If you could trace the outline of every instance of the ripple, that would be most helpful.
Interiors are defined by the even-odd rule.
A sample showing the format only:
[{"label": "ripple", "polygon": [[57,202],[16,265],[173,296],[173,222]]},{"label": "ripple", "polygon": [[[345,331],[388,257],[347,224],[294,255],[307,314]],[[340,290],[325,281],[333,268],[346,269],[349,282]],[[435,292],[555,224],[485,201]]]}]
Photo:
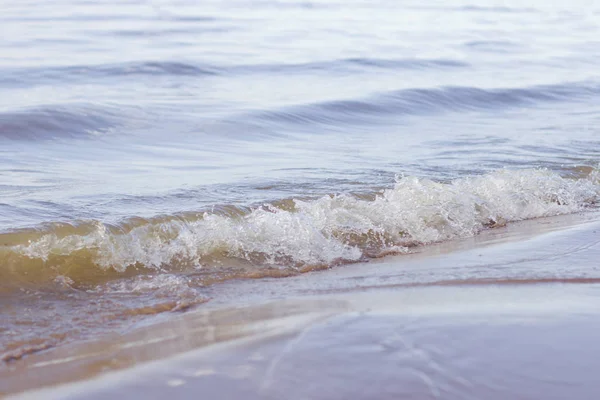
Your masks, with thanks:
[{"label": "ripple", "polygon": [[268,123],[305,125],[310,124],[335,125],[344,124],[374,124],[383,117],[390,117],[420,115],[438,112],[457,112],[488,111],[512,107],[533,106],[550,102],[575,101],[596,98],[600,93],[600,84],[593,82],[576,82],[551,85],[535,86],[519,88],[485,89],[470,87],[446,87],[431,89],[408,89],[383,93],[361,100],[342,100],[295,106],[287,107],[279,110],[259,111],[249,118]]},{"label": "ripple", "polygon": [[[406,70],[441,70],[463,68],[470,67],[466,62],[450,59],[411,59],[350,58],[302,63],[281,64],[277,63],[227,65],[217,65],[202,63],[182,61],[141,61],[111,64],[59,66],[54,67],[6,69],[0,75],[0,84],[12,87],[17,86],[32,86],[44,84],[140,76],[177,76],[188,77],[235,76],[285,74],[312,74],[316,72],[327,74],[337,74],[341,72],[366,72],[376,70],[397,71]],[[127,31],[123,34],[143,35],[139,32]]]}]

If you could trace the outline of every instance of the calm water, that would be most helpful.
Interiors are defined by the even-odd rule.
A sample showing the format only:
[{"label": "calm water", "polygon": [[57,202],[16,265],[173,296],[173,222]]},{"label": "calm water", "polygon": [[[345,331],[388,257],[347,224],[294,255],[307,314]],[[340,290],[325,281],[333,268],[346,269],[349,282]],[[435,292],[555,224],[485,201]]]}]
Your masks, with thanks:
[{"label": "calm water", "polygon": [[[174,308],[204,300],[198,290],[205,284],[234,277],[292,274],[304,270],[364,260],[382,254],[408,252],[414,246],[475,235],[482,230],[516,220],[576,212],[592,207],[599,200],[600,120],[600,3],[593,1],[507,1],[499,2],[429,1],[251,1],[25,1],[0,4],[0,290],[5,296],[9,350],[28,340],[23,330],[12,325],[24,308],[35,309],[43,297],[47,302],[45,331],[56,343],[70,336],[56,321],[66,301],[89,300],[88,314],[119,321],[124,306],[134,315],[138,303],[173,301]],[[37,328],[41,317],[33,313],[30,325]]]}]

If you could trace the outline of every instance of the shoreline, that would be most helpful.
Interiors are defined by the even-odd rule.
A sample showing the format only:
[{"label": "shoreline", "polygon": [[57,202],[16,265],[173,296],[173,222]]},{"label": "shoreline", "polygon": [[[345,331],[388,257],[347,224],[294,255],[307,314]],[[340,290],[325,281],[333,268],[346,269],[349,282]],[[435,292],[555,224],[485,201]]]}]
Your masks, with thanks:
[{"label": "shoreline", "polygon": [[[356,264],[279,279],[274,278],[226,282],[209,287],[211,302],[181,315],[163,315],[153,323],[121,336],[111,336],[33,354],[0,368],[0,385],[4,394],[34,395],[40,386],[66,384],[55,388],[42,389],[45,396],[61,397],[74,386],[88,395],[94,395],[93,385],[113,375],[124,382],[120,389],[133,396],[140,393],[127,391],[127,377],[151,363],[166,372],[175,358],[247,343],[251,349],[262,341],[277,343],[306,329],[310,330],[329,320],[351,315],[375,316],[388,314],[392,320],[451,315],[460,318],[471,315],[498,316],[500,311],[516,317],[538,317],[561,313],[567,320],[576,318],[578,314],[595,315],[593,293],[600,279],[600,272],[594,271],[594,262],[600,254],[597,232],[600,228],[599,213],[588,213],[515,223],[464,241],[441,243],[409,255],[386,257],[364,264]],[[315,363],[320,360],[318,351],[313,353]],[[333,332],[325,331],[325,338]],[[152,387],[149,377],[147,389]],[[565,297],[567,287],[570,297]]]},{"label": "shoreline", "polygon": [[[600,285],[540,285],[525,291],[515,287],[475,288],[448,287],[420,288],[398,292],[382,289],[344,296],[323,296],[318,303],[312,299],[275,303],[238,310],[239,324],[228,325],[248,328],[250,317],[265,311],[272,319],[265,318],[254,327],[261,327],[259,332],[247,332],[236,338],[202,333],[214,339],[201,347],[126,369],[101,374],[87,380],[17,394],[13,399],[79,399],[84,398],[101,399],[124,395],[129,398],[163,398],[167,396],[191,396],[201,393],[212,398],[282,398],[365,398],[486,398],[494,399],[513,398],[591,398],[600,388],[593,371],[600,365],[600,349],[595,345],[600,301],[595,297]],[[147,338],[137,351],[149,350],[160,343]],[[345,296],[349,308],[330,306],[333,300],[340,301]],[[292,317],[282,315],[294,305],[301,314]],[[223,329],[226,325],[221,321],[212,327]],[[200,332],[186,327],[187,335]],[[61,368],[60,364],[49,364],[45,367]],[[130,346],[140,343],[124,342]]]}]

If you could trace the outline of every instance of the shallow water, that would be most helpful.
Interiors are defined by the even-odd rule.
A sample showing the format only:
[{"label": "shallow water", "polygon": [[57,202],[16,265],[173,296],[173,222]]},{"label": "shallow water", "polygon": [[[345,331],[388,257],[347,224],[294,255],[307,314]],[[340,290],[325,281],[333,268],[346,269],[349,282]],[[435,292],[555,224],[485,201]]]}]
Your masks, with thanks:
[{"label": "shallow water", "polygon": [[[5,313],[21,313],[23,307],[48,307],[48,316],[64,314],[64,303],[85,301],[87,308],[70,323],[54,317],[31,319],[32,336],[54,337],[52,343],[100,332],[105,318],[118,324],[135,316],[182,309],[206,300],[201,288],[230,278],[293,275],[299,272],[410,252],[417,246],[467,237],[515,221],[594,209],[600,195],[599,162],[600,80],[596,67],[600,61],[600,6],[593,1],[492,3],[391,1],[222,1],[94,1],[24,2],[1,6],[0,21],[0,195],[0,289]],[[11,350],[29,342],[14,325],[1,328],[15,333],[3,347]]]}]

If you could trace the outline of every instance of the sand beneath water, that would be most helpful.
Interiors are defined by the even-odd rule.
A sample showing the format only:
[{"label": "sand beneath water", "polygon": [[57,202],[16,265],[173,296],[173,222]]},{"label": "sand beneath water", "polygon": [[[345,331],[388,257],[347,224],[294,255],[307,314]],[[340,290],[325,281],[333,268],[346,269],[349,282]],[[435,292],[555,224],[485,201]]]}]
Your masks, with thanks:
[{"label": "sand beneath water", "polygon": [[172,316],[122,335],[37,353],[0,368],[0,392],[19,398],[122,398],[317,399],[595,399],[600,391],[600,345],[596,344],[600,307],[600,223],[597,213],[522,222],[464,241],[430,246],[418,254],[389,258],[286,278],[228,282],[211,287],[212,301],[180,316]]}]

